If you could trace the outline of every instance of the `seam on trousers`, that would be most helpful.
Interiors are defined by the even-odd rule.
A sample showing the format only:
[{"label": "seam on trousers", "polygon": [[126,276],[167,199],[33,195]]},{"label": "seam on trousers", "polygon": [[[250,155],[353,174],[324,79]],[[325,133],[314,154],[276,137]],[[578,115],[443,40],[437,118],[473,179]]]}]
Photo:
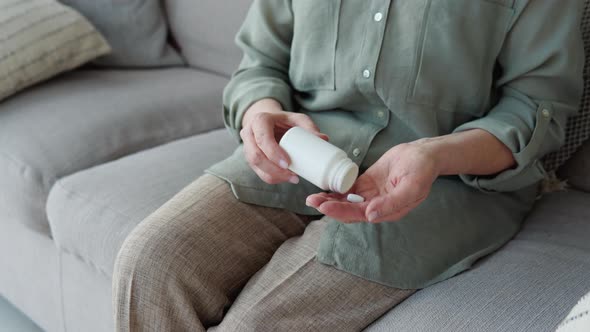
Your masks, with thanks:
[{"label": "seam on trousers", "polygon": [[[266,299],[276,292],[284,283],[286,281],[293,277],[295,274],[311,263],[313,264],[313,259],[316,257],[313,255],[309,258],[302,264],[293,271],[289,273],[289,275],[277,282],[275,286],[270,289],[265,295],[248,307],[248,310],[250,310],[257,307],[259,303]],[[243,320],[249,315],[242,315],[242,318],[237,322],[239,327],[243,322]]]}]

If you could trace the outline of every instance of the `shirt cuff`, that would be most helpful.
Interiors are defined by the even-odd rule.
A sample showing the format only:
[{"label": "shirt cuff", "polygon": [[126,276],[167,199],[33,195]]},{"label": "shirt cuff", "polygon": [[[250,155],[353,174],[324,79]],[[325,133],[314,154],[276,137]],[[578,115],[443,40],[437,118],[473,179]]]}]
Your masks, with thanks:
[{"label": "shirt cuff", "polygon": [[541,103],[537,108],[534,116],[530,120],[534,119],[534,123],[530,123],[521,117],[514,117],[510,114],[522,109],[522,103],[519,108],[516,101],[501,103],[494,110],[484,117],[464,124],[457,128],[452,132],[459,132],[474,129],[484,129],[493,135],[510,149],[516,162],[516,166],[493,175],[480,176],[465,174],[458,175],[463,182],[484,192],[507,192],[516,191],[534,184],[547,176],[541,160],[543,156],[539,155],[545,142],[554,111],[551,103]]}]

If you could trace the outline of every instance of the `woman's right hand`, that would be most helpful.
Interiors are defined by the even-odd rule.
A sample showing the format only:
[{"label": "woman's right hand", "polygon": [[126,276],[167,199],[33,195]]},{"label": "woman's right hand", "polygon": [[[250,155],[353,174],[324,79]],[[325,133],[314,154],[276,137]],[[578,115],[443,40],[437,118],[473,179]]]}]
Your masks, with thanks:
[{"label": "woman's right hand", "polygon": [[247,162],[259,177],[266,183],[273,184],[288,182],[295,184],[299,182],[298,176],[289,170],[290,159],[287,153],[280,147],[278,143],[287,130],[296,126],[304,128],[323,139],[328,140],[327,135],[321,133],[310,117],[305,114],[283,111],[280,103],[273,99],[267,98],[258,101],[250,106],[244,114],[240,134],[244,144],[244,151]]}]

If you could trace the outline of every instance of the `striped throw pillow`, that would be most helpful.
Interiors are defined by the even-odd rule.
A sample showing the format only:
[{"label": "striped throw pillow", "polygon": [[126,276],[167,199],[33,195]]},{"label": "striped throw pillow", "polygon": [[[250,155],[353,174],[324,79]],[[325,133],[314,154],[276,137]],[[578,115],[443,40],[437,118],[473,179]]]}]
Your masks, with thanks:
[{"label": "striped throw pillow", "polygon": [[558,327],[556,332],[586,332],[590,331],[590,293],[585,295],[571,311],[565,319],[561,323]]},{"label": "striped throw pillow", "polygon": [[52,0],[0,0],[0,100],[5,98],[27,87],[56,75],[62,72],[73,69],[87,62],[110,52],[110,48],[107,42],[85,18],[72,9]]}]

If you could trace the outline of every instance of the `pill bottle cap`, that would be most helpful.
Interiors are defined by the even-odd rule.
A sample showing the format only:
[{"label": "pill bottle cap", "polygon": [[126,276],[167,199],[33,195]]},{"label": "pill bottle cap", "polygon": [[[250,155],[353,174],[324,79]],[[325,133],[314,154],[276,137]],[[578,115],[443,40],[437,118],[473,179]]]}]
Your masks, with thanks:
[{"label": "pill bottle cap", "polygon": [[345,193],[350,190],[357,178],[359,171],[358,166],[348,158],[345,158],[336,165],[334,169],[333,175],[329,184],[330,190],[336,192],[341,193]]}]

